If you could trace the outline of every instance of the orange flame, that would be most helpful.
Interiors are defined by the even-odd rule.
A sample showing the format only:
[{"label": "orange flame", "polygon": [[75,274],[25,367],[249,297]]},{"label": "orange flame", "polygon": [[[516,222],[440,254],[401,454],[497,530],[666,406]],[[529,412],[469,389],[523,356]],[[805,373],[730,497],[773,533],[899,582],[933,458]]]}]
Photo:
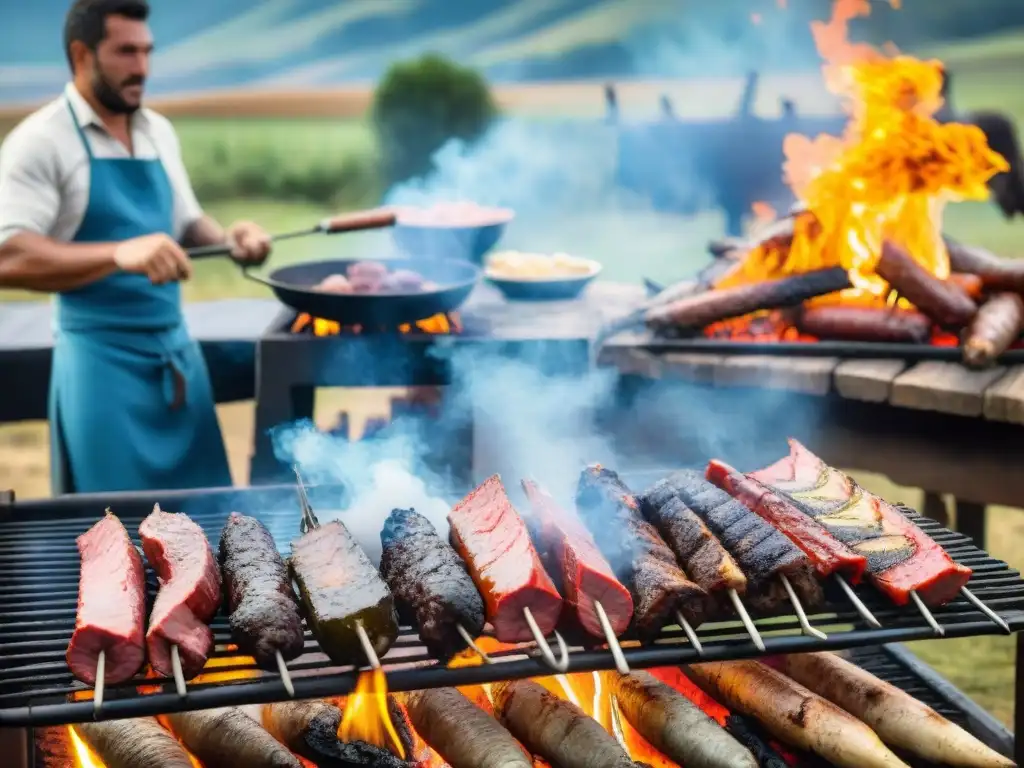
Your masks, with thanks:
[{"label": "orange flame", "polygon": [[360,673],[355,690],[346,698],[343,715],[338,731],[338,738],[343,742],[361,741],[382,748],[388,748],[400,758],[405,759],[404,748],[392,721],[388,706],[387,683],[384,672],[380,668]]},{"label": "orange flame", "polygon": [[75,756],[76,764],[76,768],[104,768],[104,763],[95,754],[79,735],[74,727],[68,726],[68,732]]},{"label": "orange flame", "polygon": [[[400,333],[407,334],[412,332],[414,327],[420,333],[435,335],[446,335],[463,332],[461,321],[457,313],[445,314],[441,313],[414,323],[400,325],[398,329]],[[359,325],[344,327],[338,322],[313,317],[306,313],[301,313],[292,324],[291,333],[301,333],[310,328],[314,336],[321,337],[338,335],[344,332],[359,335],[364,329]]]}]

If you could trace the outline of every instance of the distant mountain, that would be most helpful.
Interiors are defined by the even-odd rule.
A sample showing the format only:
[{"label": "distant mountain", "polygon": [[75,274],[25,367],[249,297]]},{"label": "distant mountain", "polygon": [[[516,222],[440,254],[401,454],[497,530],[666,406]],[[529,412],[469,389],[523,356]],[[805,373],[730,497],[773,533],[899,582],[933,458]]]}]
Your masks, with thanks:
[{"label": "distant mountain", "polygon": [[[314,87],[376,80],[393,60],[435,50],[483,70],[492,80],[509,81],[641,76],[662,77],[733,74],[752,68],[787,70],[812,66],[818,61],[807,29],[811,19],[827,17],[830,0],[716,0],[713,4],[686,0],[237,0],[180,0],[154,3],[152,24],[159,45],[151,90],[157,93],[192,92],[223,88]],[[61,25],[69,0],[36,0],[5,10],[5,24],[0,30],[0,103],[35,101],[55,92],[66,79],[67,70],[61,45]],[[1024,25],[1024,3],[1017,0],[906,0],[902,11],[893,12],[883,2],[858,33],[877,42],[930,43]]]}]

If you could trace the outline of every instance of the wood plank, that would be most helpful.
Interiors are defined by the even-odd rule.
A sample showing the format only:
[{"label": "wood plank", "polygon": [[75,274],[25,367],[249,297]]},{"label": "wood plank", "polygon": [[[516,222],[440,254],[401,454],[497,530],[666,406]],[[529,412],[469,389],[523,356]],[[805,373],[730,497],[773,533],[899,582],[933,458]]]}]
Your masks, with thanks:
[{"label": "wood plank", "polygon": [[997,381],[984,392],[984,417],[990,420],[1006,422],[1016,424],[1024,424],[1024,366],[1017,366],[1009,369],[1005,376]]},{"label": "wood plank", "polygon": [[1006,368],[999,367],[984,371],[972,371],[957,363],[928,361],[920,363],[896,377],[892,385],[890,404],[898,406],[971,417],[980,417],[984,411],[984,392],[1006,373]]},{"label": "wood plank", "polygon": [[868,402],[887,402],[889,398],[892,382],[907,366],[903,360],[879,360],[849,360],[841,362],[835,369],[833,376],[835,389],[844,398]]},{"label": "wood plank", "polygon": [[726,358],[719,355],[671,352],[660,355],[663,378],[685,381],[698,384],[710,385],[714,383],[716,371]]},{"label": "wood plank", "polygon": [[720,364],[716,366],[714,374],[714,385],[725,387],[736,386],[785,390],[820,396],[826,395],[831,391],[833,371],[840,361],[836,358],[757,356],[735,355],[723,358]]}]

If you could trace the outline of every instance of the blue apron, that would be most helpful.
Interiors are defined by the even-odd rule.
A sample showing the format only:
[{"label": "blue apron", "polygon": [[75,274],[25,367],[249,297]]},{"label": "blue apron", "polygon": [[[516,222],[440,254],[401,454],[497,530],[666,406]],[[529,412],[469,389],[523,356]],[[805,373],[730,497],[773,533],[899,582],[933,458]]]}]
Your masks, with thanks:
[{"label": "blue apron", "polygon": [[[59,294],[56,300],[56,332],[49,400],[52,490],[53,494],[230,486],[231,478],[206,366],[198,344],[189,337],[181,310],[180,286],[177,282],[155,287],[146,276],[118,273],[84,287]],[[69,101],[67,105],[89,159],[91,180],[87,210],[73,242],[115,242],[156,233],[173,234],[174,192],[160,160],[97,159]]]}]

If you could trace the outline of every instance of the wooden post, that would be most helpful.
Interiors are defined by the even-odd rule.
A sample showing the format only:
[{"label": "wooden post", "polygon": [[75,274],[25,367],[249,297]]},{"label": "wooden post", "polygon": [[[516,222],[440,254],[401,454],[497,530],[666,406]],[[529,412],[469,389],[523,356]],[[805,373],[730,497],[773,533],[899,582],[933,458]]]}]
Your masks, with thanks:
[{"label": "wooden post", "polygon": [[986,505],[973,502],[968,502],[957,499],[955,503],[956,517],[956,530],[970,537],[976,546],[985,550],[986,538]]},{"label": "wooden post", "polygon": [[948,509],[942,496],[936,492],[925,491],[924,495],[923,508],[921,511],[923,515],[938,522],[944,527],[949,528],[950,524]]}]

